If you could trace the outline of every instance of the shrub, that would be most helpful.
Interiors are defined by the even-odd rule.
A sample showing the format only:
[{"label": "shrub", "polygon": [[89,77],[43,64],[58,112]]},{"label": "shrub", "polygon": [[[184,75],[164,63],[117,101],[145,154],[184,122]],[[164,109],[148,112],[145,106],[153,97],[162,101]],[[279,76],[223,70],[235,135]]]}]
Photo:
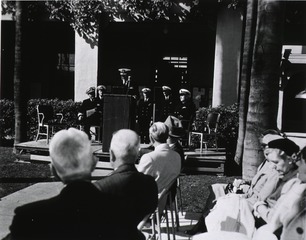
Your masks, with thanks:
[{"label": "shrub", "polygon": [[[70,127],[77,127],[77,116],[78,110],[82,102],[75,102],[71,100],[67,100],[65,101],[57,99],[32,99],[28,101],[27,110],[27,134],[29,140],[34,140],[36,136],[37,132],[37,114],[36,105],[52,105],[55,113],[59,113],[59,112],[63,113],[64,117],[64,122]],[[1,126],[0,130],[0,134],[1,140],[9,138],[14,138],[15,133],[14,128],[14,105],[13,101],[2,99],[0,102],[1,103],[0,108],[0,126]]]},{"label": "shrub", "polygon": [[0,139],[2,140],[6,139],[11,138],[14,136],[14,121],[15,117],[14,112],[14,106],[13,101],[5,99],[1,99],[0,102]]},{"label": "shrub", "polygon": [[[204,128],[204,123],[207,117],[208,113],[215,112],[220,113],[220,118],[218,128],[218,145],[221,147],[225,147],[228,143],[237,141],[238,133],[239,116],[238,111],[238,104],[232,104],[234,105],[227,106],[221,105],[212,109],[211,107],[207,108],[203,107],[198,109],[192,128],[192,131],[203,132]],[[196,146],[199,140],[196,136],[191,139],[192,141],[192,145]],[[207,144],[211,147],[212,143],[210,142]]]}]

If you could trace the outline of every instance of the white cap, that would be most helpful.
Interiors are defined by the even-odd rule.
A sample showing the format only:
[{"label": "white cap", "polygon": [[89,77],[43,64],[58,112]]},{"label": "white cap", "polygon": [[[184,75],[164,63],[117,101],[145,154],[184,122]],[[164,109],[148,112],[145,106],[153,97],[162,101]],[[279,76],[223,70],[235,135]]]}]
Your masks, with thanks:
[{"label": "white cap", "polygon": [[179,92],[180,95],[191,95],[190,91],[186,89],[180,89]]},{"label": "white cap", "polygon": [[131,71],[131,69],[125,68],[121,68],[117,70],[121,73],[126,73]]},{"label": "white cap", "polygon": [[151,92],[151,89],[149,88],[143,88],[142,91],[144,93]]},{"label": "white cap", "polygon": [[98,87],[97,85],[97,90],[106,90],[106,87],[103,85],[99,85]]},{"label": "white cap", "polygon": [[171,88],[168,86],[162,86],[162,90],[164,91],[168,91],[166,90],[171,91]]}]

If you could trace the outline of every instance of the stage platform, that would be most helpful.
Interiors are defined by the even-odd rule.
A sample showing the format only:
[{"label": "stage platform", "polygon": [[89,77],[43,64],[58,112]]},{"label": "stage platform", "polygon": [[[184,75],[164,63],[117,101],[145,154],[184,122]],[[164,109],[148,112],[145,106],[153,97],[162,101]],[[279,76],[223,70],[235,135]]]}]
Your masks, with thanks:
[{"label": "stage platform", "polygon": [[[184,173],[189,174],[204,174],[206,173],[213,174],[215,173],[220,175],[224,174],[224,168],[226,157],[225,149],[219,148],[217,152],[215,148],[208,148],[207,150],[203,150],[201,153],[199,149],[188,150],[185,151],[185,164]],[[16,155],[17,161],[23,161],[39,163],[50,163],[51,161],[49,154],[49,144],[47,144],[46,140],[39,140],[37,141],[32,141],[16,144],[15,147],[17,152]],[[106,176],[112,172],[112,168],[109,162],[109,152],[102,152],[102,144],[98,142],[92,142],[91,146],[93,155],[99,159],[95,170],[93,173],[93,178],[97,178]],[[141,144],[141,154],[151,151],[148,144]]]},{"label": "stage platform", "polygon": [[[23,161],[39,163],[47,163],[47,164],[51,163],[51,159],[49,155],[49,143],[48,145],[45,139],[44,140],[32,141],[21,143],[15,145],[16,151],[16,155],[17,161]],[[109,162],[109,153],[104,153],[105,161],[98,161],[95,169],[92,174],[92,179],[98,179],[106,176],[110,174],[113,170]],[[97,142],[92,142],[91,147],[93,155],[95,155],[94,153],[102,149],[102,144]]]}]

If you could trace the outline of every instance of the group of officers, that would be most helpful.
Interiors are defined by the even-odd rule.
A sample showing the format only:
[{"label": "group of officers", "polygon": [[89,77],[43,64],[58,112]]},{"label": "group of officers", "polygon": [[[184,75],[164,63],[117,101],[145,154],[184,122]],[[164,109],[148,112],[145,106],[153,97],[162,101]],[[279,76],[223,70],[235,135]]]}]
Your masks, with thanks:
[{"label": "group of officers", "polygon": [[[162,86],[163,98],[154,101],[152,96],[153,94],[151,89],[147,87],[141,89],[142,97],[137,101],[135,114],[136,124],[136,130],[140,136],[142,143],[150,143],[148,132],[149,127],[155,122],[158,121],[164,122],[169,115],[174,116],[181,120],[183,127],[187,130],[191,122],[195,115],[196,107],[191,97],[191,92],[185,88],[179,89],[179,100],[173,99],[172,90],[169,86]],[[88,98],[83,101],[78,114],[78,120],[80,124],[84,126],[84,130],[91,140],[90,127],[93,126],[101,126],[103,123],[103,115],[104,93],[106,93],[106,87],[100,84],[97,88],[97,97],[95,87],[91,87],[86,90]]]}]

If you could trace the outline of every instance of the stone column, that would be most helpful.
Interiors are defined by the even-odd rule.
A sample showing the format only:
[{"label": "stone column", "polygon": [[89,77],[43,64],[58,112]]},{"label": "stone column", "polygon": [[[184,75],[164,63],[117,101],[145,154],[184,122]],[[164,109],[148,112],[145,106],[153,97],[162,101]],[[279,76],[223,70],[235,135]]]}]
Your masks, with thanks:
[{"label": "stone column", "polygon": [[240,10],[228,9],[225,5],[219,9],[217,20],[216,39],[215,52],[214,75],[213,93],[212,106],[215,107],[222,104],[226,105],[230,105],[238,101],[239,77],[242,35],[243,22]]},{"label": "stone column", "polygon": [[98,47],[91,48],[89,44],[85,42],[86,41],[77,34],[79,33],[75,33],[75,76],[74,97],[74,101],[81,101],[88,97],[85,90],[91,86],[97,87],[98,60]]}]

